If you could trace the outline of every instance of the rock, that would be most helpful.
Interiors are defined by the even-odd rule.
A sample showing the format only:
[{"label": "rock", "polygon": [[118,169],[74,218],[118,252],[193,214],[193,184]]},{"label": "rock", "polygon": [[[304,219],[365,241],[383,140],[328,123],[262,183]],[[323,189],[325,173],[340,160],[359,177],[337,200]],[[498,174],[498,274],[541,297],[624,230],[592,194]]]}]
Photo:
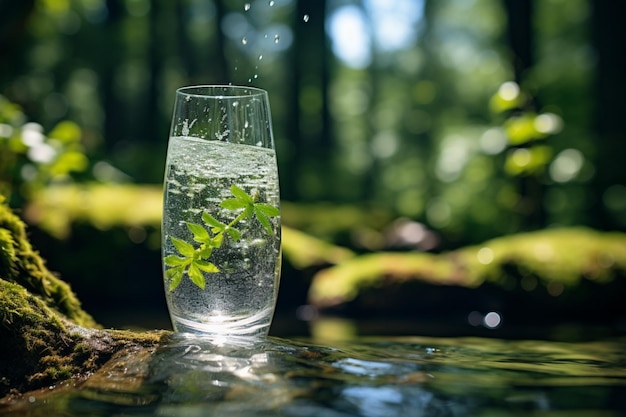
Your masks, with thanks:
[{"label": "rock", "polygon": [[113,355],[130,350],[154,350],[165,332],[134,332],[102,329],[88,313],[84,311],[70,286],[47,269],[44,261],[28,241],[25,224],[11,210],[0,196],[0,341],[0,397],[7,398],[28,391],[55,384],[68,379],[84,379],[104,365]]}]

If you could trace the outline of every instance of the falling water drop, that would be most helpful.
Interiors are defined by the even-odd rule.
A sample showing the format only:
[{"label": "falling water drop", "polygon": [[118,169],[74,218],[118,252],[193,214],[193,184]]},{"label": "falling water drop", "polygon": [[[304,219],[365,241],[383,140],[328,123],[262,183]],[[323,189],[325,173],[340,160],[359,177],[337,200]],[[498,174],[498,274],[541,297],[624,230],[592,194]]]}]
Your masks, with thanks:
[{"label": "falling water drop", "polygon": [[303,16],[303,20],[305,23],[309,21],[309,16],[310,15],[306,14]]},{"label": "falling water drop", "polygon": [[258,59],[259,61],[263,59],[263,55],[259,55]]},{"label": "falling water drop", "polygon": [[242,44],[244,45],[248,44],[246,43],[248,42],[246,37],[243,37],[241,41]]},{"label": "falling water drop", "polygon": [[277,43],[275,44],[279,43],[280,37],[277,33],[274,37],[274,43]]},{"label": "falling water drop", "polygon": [[270,0],[269,2],[269,6],[271,7],[274,6],[275,2],[274,0]]},{"label": "falling water drop", "polygon": [[244,11],[246,11],[250,10],[251,6],[250,3],[245,3],[244,7]]}]

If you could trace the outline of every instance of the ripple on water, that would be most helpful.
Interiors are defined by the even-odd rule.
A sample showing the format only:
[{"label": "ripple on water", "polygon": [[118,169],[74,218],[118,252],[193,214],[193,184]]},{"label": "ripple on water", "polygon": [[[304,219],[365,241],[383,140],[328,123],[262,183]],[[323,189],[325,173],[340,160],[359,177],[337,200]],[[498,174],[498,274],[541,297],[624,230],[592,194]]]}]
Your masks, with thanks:
[{"label": "ripple on water", "polygon": [[307,341],[274,338],[250,339],[244,337],[232,339],[176,335],[165,341],[153,355],[120,358],[120,363],[109,363],[104,379],[101,371],[88,383],[62,395],[47,394],[46,401],[24,401],[30,415],[43,415],[62,406],[64,415],[84,415],[90,408],[99,415],[226,416],[378,416],[382,417],[495,415],[512,416],[545,416],[578,411],[587,415],[617,416],[626,406],[626,355],[623,350],[625,339],[583,343],[566,343],[535,341],[510,341],[470,338],[367,338],[352,342],[335,343],[331,346],[313,344]]}]

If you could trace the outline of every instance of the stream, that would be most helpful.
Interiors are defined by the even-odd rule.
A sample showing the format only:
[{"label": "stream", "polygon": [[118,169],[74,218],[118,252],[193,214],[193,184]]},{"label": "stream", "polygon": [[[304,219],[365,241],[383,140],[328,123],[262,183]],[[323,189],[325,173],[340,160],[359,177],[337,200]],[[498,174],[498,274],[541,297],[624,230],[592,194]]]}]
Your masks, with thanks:
[{"label": "stream", "polygon": [[221,339],[173,335],[153,353],[137,352],[117,359],[82,383],[61,385],[30,395],[0,411],[2,416],[223,416],[379,417],[448,416],[506,417],[539,416],[560,417],[564,416],[605,417],[626,415],[626,339],[620,338],[589,342],[569,342],[504,340],[487,338],[363,337],[354,340],[319,344],[303,339],[294,340],[272,337],[261,339]]}]

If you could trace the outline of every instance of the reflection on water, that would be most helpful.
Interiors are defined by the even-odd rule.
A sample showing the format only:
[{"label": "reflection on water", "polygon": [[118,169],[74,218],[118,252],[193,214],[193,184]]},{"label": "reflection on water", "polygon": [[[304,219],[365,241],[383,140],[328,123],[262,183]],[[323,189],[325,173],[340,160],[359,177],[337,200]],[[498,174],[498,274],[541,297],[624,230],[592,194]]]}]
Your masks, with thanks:
[{"label": "reflection on water", "polygon": [[353,342],[333,342],[331,346],[314,345],[308,342],[271,338],[258,340],[239,339],[226,341],[208,338],[173,336],[153,354],[131,354],[112,363],[81,385],[70,389],[57,388],[45,394],[35,394],[0,411],[2,415],[125,416],[298,416],[333,417],[356,416],[378,417],[409,416],[582,416],[601,417],[626,415],[626,356],[624,339],[583,343],[566,343],[535,341],[508,341],[474,338],[366,338]]}]

